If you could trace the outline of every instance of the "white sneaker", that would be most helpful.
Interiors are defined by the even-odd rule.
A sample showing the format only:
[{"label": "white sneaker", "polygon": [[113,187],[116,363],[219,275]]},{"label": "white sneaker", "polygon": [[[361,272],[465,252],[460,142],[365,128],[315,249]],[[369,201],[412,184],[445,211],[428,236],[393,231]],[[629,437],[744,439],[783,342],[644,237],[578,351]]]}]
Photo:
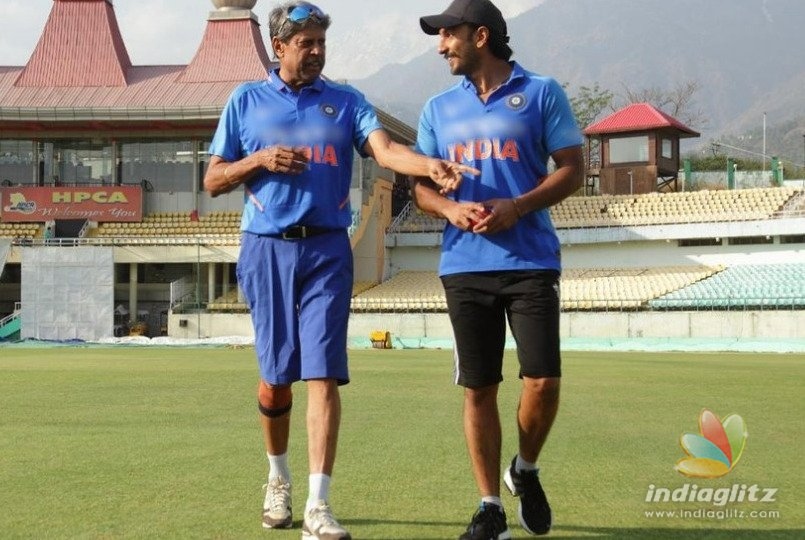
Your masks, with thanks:
[{"label": "white sneaker", "polygon": [[269,480],[268,484],[265,485],[266,493],[264,501],[262,517],[262,526],[265,528],[290,528],[292,524],[291,495],[291,484],[281,477],[276,477]]},{"label": "white sneaker", "polygon": [[331,509],[326,501],[320,499],[315,506],[306,512],[302,528],[302,538],[320,540],[351,540],[351,536],[346,529],[341,526],[334,517]]}]

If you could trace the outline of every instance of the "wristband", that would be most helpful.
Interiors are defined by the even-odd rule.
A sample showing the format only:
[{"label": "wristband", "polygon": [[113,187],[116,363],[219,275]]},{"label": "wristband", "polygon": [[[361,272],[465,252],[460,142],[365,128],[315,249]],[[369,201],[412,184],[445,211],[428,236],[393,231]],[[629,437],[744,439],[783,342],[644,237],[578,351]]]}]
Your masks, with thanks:
[{"label": "wristband", "polygon": [[516,198],[511,198],[513,205],[518,217],[518,219],[523,217],[523,213],[522,213]]}]

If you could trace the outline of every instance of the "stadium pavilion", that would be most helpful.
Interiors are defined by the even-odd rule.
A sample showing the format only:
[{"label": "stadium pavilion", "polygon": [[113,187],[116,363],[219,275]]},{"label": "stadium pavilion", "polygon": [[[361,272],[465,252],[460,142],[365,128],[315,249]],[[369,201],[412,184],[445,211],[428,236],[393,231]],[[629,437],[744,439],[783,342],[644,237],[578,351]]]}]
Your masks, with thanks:
[{"label": "stadium pavilion", "polygon": [[[14,240],[19,247],[0,249],[0,268],[7,263],[0,287],[0,317],[22,300],[23,336],[53,339],[84,338],[108,334],[113,318],[116,333],[127,333],[132,322],[151,335],[165,332],[172,291],[174,303],[235,294],[233,264],[237,257],[239,213],[242,206],[242,190],[213,199],[203,193],[202,182],[208,159],[207,151],[221,111],[231,91],[241,82],[263,78],[272,65],[254,8],[256,0],[214,0],[203,37],[189,65],[134,66],[130,60],[111,0],[55,0],[38,43],[25,67],[0,67],[0,236]],[[53,304],[64,281],[57,268],[73,265],[71,250],[83,265],[90,257],[69,248],[76,238],[85,239],[80,245],[103,245],[108,254],[94,271],[101,282],[111,284],[96,301],[97,320],[84,322],[96,329],[80,331],[47,315],[70,307]],[[394,179],[390,172],[378,169],[373,160],[356,160],[352,208],[359,208],[379,177]],[[408,144],[414,142],[414,130],[379,110],[380,119],[395,140]],[[28,250],[29,264],[25,259],[25,242],[37,243],[40,239],[61,250]],[[41,265],[53,265],[51,283],[42,282]],[[111,277],[104,268],[110,257],[115,268]],[[87,316],[75,313],[63,320]],[[50,251],[52,259],[40,261]],[[384,181],[377,188],[389,189]]]},{"label": "stadium pavilion", "polygon": [[[256,1],[216,1],[195,56],[187,66],[131,66],[110,0],[54,0],[51,14],[27,65],[0,68],[0,266],[0,338],[76,339],[93,340],[113,335],[142,334],[187,338],[252,335],[248,313],[233,276],[239,248],[238,230],[242,192],[209,199],[201,190],[210,139],[227,96],[242,81],[262,78],[271,65],[253,8]],[[805,189],[764,171],[686,172],[681,191],[667,189],[677,185],[678,138],[687,134],[671,131],[661,122],[587,134],[602,138],[601,185],[607,186],[605,167],[612,165],[610,191],[570,197],[550,210],[563,247],[561,336],[610,341],[622,338],[751,340],[801,343],[805,335]],[[353,175],[351,236],[356,272],[350,323],[351,344],[405,346],[449,346],[452,335],[443,292],[436,273],[444,223],[422,214],[400,196],[405,182],[367,160],[357,159]],[[412,143],[415,131],[380,111],[380,119],[398,142]]]}]

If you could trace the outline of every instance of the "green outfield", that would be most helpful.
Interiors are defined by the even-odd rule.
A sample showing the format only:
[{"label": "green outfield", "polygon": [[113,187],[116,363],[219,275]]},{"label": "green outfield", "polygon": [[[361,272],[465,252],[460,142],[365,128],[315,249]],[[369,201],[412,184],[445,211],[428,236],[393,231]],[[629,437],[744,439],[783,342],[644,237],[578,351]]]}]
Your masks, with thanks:
[{"label": "green outfield", "polygon": [[[256,415],[256,371],[252,348],[74,348],[42,349],[0,348],[0,538],[297,538],[307,488],[304,385],[296,385],[291,465],[295,476],[295,529],[288,531],[263,531],[259,525],[266,466]],[[543,482],[554,509],[554,537],[653,538],[805,538],[805,476],[802,472],[805,355],[596,353],[564,354],[564,379],[561,411],[541,460]],[[352,383],[342,389],[344,413],[331,501],[337,516],[357,539],[447,539],[459,536],[478,503],[461,432],[461,390],[452,385],[452,354],[448,351],[352,351]],[[728,475],[715,479],[689,479],[674,471],[675,462],[685,456],[678,442],[683,432],[696,432],[699,414],[704,407],[723,417],[734,412],[744,418],[750,436],[740,461]],[[516,450],[514,414],[518,394],[514,353],[506,353],[506,378],[500,396],[506,462]],[[725,488],[748,494],[752,486],[774,500],[715,503],[706,495]],[[694,484],[702,501],[645,502],[650,489],[693,490]],[[516,499],[503,494],[514,538],[526,537],[516,522]]]}]

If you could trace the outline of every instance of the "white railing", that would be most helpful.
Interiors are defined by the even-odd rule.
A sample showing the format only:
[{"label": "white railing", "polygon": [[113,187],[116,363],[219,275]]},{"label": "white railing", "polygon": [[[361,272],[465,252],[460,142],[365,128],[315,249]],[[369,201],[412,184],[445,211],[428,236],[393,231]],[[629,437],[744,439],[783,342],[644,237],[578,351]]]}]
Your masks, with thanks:
[{"label": "white railing", "polygon": [[86,220],[84,223],[77,236],[80,238],[82,238],[86,237],[87,231],[89,230],[90,226],[90,221]]},{"label": "white railing", "polygon": [[414,206],[413,201],[408,201],[404,208],[400,212],[395,218],[389,226],[387,230],[388,233],[394,233],[398,232],[402,225],[409,217],[414,210]]},{"label": "white railing", "polygon": [[81,246],[158,245],[236,245],[240,243],[240,234],[234,234],[223,237],[219,236],[169,237],[135,236],[102,237],[66,238],[54,238],[46,240],[40,238],[12,239],[12,244],[16,246],[47,246],[70,247]]},{"label": "white railing", "polygon": [[10,314],[4,318],[0,319],[0,328],[1,328],[19,316],[21,309],[21,302],[15,302],[14,307],[14,311]]},{"label": "white railing", "polygon": [[192,277],[184,277],[170,283],[170,308],[173,309],[190,301],[194,304],[197,288],[197,284],[194,282]]}]

